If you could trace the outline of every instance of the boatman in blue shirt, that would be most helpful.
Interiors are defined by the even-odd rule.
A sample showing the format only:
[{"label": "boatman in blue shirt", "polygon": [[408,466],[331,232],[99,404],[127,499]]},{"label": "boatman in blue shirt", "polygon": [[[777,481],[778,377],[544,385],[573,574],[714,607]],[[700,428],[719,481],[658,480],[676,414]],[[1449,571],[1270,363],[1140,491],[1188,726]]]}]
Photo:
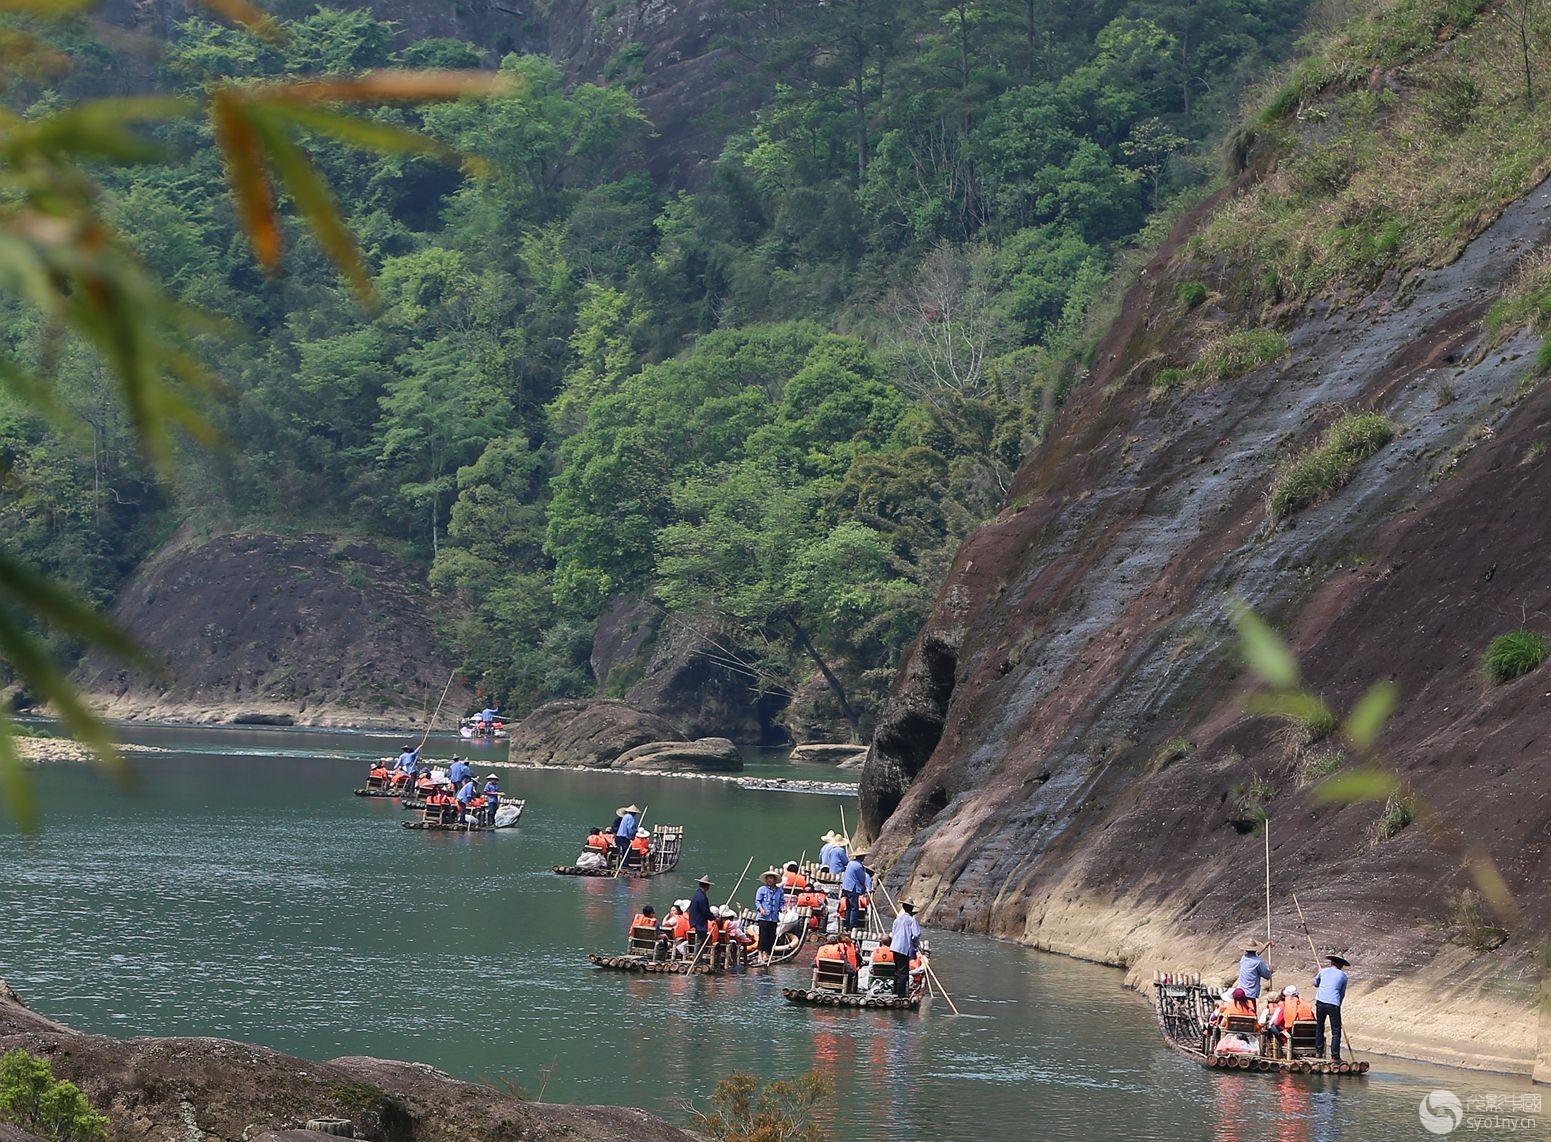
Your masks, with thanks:
[{"label": "boatman in blue shirt", "polygon": [[825,833],[821,839],[825,842],[819,853],[819,862],[836,876],[842,876],[848,861],[845,848],[848,839],[831,830]]},{"label": "boatman in blue shirt", "polygon": [[1271,947],[1273,942],[1269,940],[1262,945],[1257,943],[1255,937],[1246,937],[1243,946],[1245,950],[1240,960],[1237,986],[1243,989],[1248,1000],[1258,1002],[1263,980],[1267,982],[1271,981],[1273,973],[1271,968],[1263,957],[1263,953]]},{"label": "boatman in blue shirt", "polygon": [[1315,987],[1316,1051],[1322,1058],[1325,1054],[1326,1034],[1326,1021],[1330,1026],[1330,1059],[1340,1062],[1341,1034],[1341,1009],[1349,978],[1344,970],[1350,962],[1335,953],[1325,956],[1328,966],[1320,968],[1314,979]]},{"label": "boatman in blue shirt", "polygon": [[500,787],[498,774],[491,773],[486,776],[484,786],[482,791],[485,802],[485,823],[494,828],[496,815],[500,802]]},{"label": "boatman in blue shirt", "polygon": [[615,853],[621,864],[625,861],[637,830],[637,816],[642,810],[633,804],[620,807],[617,811],[618,820],[615,826]]},{"label": "boatman in blue shirt", "polygon": [[763,883],[755,894],[755,909],[758,932],[757,955],[752,966],[762,966],[770,963],[786,895],[779,883],[781,872],[772,867],[762,875]]},{"label": "boatman in blue shirt", "polygon": [[396,761],[393,768],[395,785],[402,783],[405,788],[412,784],[418,765],[418,755],[421,747],[412,748],[406,744],[401,754]]},{"label": "boatman in blue shirt", "polygon": [[472,778],[472,767],[458,756],[454,754],[448,773],[449,780],[455,789],[461,790],[464,780]]},{"label": "boatman in blue shirt", "polygon": [[907,997],[911,972],[911,964],[917,954],[922,936],[922,929],[914,916],[915,906],[911,900],[902,900],[900,904],[901,911],[894,921],[891,934],[890,947],[894,954],[895,970],[893,985],[894,994],[898,997]]},{"label": "boatman in blue shirt", "polygon": [[706,890],[713,884],[707,875],[703,874],[696,881],[697,887],[689,902],[687,913],[693,944],[692,953],[697,957],[707,938],[712,909]]},{"label": "boatman in blue shirt", "polygon": [[458,790],[456,796],[459,808],[458,818],[460,823],[466,823],[469,810],[469,804],[476,795],[475,784],[472,776],[466,776]]},{"label": "boatman in blue shirt", "polygon": [[860,927],[859,906],[860,897],[872,891],[872,879],[864,862],[864,858],[868,856],[868,851],[864,849],[855,852],[843,872],[841,885],[843,900],[842,923],[845,928],[852,929]]}]

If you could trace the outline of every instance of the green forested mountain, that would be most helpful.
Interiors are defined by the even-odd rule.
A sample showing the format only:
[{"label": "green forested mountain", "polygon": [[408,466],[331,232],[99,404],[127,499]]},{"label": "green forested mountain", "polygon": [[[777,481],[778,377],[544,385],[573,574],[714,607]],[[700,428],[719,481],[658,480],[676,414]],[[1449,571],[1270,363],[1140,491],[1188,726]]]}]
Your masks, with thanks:
[{"label": "green forested mountain", "polygon": [[[1214,177],[1218,159],[1200,146],[1235,108],[1243,88],[1290,48],[1303,6],[1248,0],[1057,4],[1047,1],[727,0],[718,43],[739,64],[731,103],[759,108],[730,122],[724,146],[690,188],[653,184],[640,159],[652,128],[630,94],[645,51],[629,41],[593,83],[568,84],[558,63],[445,39],[406,42],[390,23],[362,11],[322,6],[273,43],[200,18],[181,23],[158,57],[158,86],[176,93],[225,76],[257,78],[391,66],[500,67],[519,82],[503,99],[376,112],[381,121],[412,125],[482,161],[465,172],[429,156],[370,159],[321,137],[314,144],[374,272],[381,304],[368,311],[307,241],[290,241],[285,275],[268,281],[255,270],[225,194],[220,158],[199,126],[162,130],[178,161],[104,170],[116,223],[180,297],[220,318],[198,347],[227,390],[212,410],[227,439],[221,450],[191,449],[179,484],[161,488],[142,465],[95,357],[17,309],[5,315],[5,351],[52,371],[83,432],[62,440],[23,408],[0,402],[7,484],[0,519],[15,550],[103,603],[139,559],[180,525],[336,531],[374,536],[429,567],[432,582],[464,617],[450,635],[476,684],[509,711],[622,682],[592,678],[587,656],[597,615],[619,596],[651,599],[787,690],[822,669],[841,713],[863,725],[960,538],[1004,500],[1010,479],[1090,349],[1090,316],[1149,215]],[[115,55],[83,26],[65,45],[74,67],[14,76],[5,98],[22,115],[111,89]]]}]

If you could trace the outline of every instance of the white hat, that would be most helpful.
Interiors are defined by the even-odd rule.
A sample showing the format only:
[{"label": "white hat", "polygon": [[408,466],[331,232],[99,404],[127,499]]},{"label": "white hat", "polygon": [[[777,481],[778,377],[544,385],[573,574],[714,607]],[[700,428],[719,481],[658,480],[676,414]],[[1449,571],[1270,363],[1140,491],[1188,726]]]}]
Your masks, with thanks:
[{"label": "white hat", "polygon": [[738,915],[730,906],[720,906],[717,911],[720,917],[728,919],[734,918]]},{"label": "white hat", "polygon": [[649,838],[651,835],[650,831],[644,828],[638,828],[635,833],[635,838]]},{"label": "white hat", "polygon": [[788,861],[785,866],[786,870],[791,871],[797,871],[799,867],[797,861]]},{"label": "white hat", "polygon": [[686,910],[689,906],[690,902],[687,898],[680,900],[676,900],[672,903],[676,906],[679,907],[681,911]]},{"label": "white hat", "polygon": [[1289,985],[1283,988],[1282,993],[1283,997],[1296,996],[1299,994],[1297,987],[1294,985]]}]

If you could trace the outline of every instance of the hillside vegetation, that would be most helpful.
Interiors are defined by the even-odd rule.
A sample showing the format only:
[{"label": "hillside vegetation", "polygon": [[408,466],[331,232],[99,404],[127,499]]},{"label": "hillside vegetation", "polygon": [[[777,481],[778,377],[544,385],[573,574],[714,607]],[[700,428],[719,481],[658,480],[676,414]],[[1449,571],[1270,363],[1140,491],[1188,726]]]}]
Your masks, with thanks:
[{"label": "hillside vegetation", "polygon": [[[732,120],[693,192],[656,184],[642,172],[641,146],[652,129],[630,95],[646,46],[626,44],[595,81],[567,85],[557,62],[444,39],[404,42],[386,20],[324,5],[271,42],[196,17],[159,47],[159,87],[177,93],[211,82],[393,66],[499,67],[518,82],[507,98],[376,113],[480,157],[479,178],[420,154],[372,160],[320,137],[315,150],[358,234],[382,303],[365,313],[315,248],[295,242],[282,279],[257,274],[238,234],[206,129],[190,125],[159,132],[177,162],[114,167],[101,176],[121,231],[181,297],[230,323],[201,336],[196,349],[227,387],[215,409],[226,447],[191,453],[174,488],[150,479],[92,355],[15,306],[5,320],[5,351],[48,369],[84,429],[79,440],[60,440],[21,404],[0,403],[0,436],[10,473],[0,517],[20,554],[99,601],[112,599],[135,564],[176,528],[345,532],[389,543],[429,569],[432,584],[463,616],[449,636],[479,690],[510,711],[620,683],[592,677],[588,657],[596,616],[617,597],[647,598],[751,667],[761,687],[790,691],[822,666],[838,722],[861,732],[960,537],[995,510],[1090,348],[1089,312],[1149,214],[1214,172],[1196,145],[1213,135],[1243,82],[1289,46],[1301,8],[1257,0],[1052,5],[1039,0],[914,4],[875,0],[808,6],[729,0],[717,43],[744,61],[739,99],[758,110]],[[83,24],[62,38],[60,67],[14,76],[5,100],[23,115],[115,89],[114,53]]]}]

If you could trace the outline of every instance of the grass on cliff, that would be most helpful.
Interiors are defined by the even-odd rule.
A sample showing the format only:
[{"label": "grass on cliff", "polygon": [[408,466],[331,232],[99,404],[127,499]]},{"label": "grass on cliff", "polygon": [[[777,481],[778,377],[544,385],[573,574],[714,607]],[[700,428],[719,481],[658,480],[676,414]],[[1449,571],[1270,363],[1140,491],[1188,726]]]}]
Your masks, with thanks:
[{"label": "grass on cliff", "polygon": [[[1197,255],[1232,267],[1241,291],[1265,301],[1297,300],[1342,285],[1367,286],[1387,272],[1447,263],[1509,202],[1525,194],[1551,167],[1551,3],[1486,5],[1483,0],[1371,0],[1365,13],[1317,41],[1283,87],[1266,97],[1233,144],[1237,153],[1270,152],[1269,175],[1227,203],[1192,245]],[[1529,91],[1515,15],[1528,9]]]},{"label": "grass on cliff", "polygon": [[1347,483],[1358,466],[1393,439],[1396,431],[1393,423],[1375,412],[1343,416],[1326,430],[1317,446],[1285,463],[1277,472],[1267,497],[1273,520],[1278,521],[1327,499]]},{"label": "grass on cliff", "polygon": [[1537,668],[1545,659],[1551,646],[1543,636],[1536,632],[1522,629],[1496,636],[1482,656],[1482,668],[1494,683],[1501,684],[1522,676]]},{"label": "grass on cliff", "polygon": [[1191,383],[1211,384],[1233,379],[1286,355],[1289,347],[1286,337],[1277,331],[1266,329],[1241,329],[1220,334],[1207,341],[1193,362],[1186,368],[1168,368],[1160,370],[1152,380],[1152,388],[1161,391]]}]

